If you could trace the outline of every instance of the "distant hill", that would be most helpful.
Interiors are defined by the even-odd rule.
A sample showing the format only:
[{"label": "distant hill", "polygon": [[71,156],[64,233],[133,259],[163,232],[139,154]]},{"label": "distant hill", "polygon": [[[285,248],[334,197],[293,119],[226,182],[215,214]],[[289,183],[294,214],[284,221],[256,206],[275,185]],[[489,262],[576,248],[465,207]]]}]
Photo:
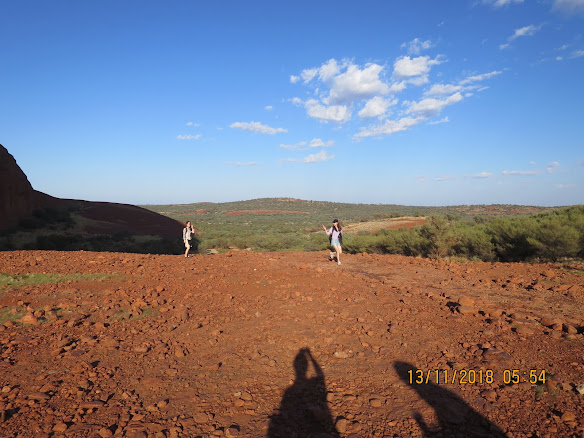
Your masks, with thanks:
[{"label": "distant hill", "polygon": [[426,223],[426,218],[436,215],[441,215],[466,222],[483,221],[501,217],[514,218],[551,210],[544,207],[509,205],[481,205],[436,207],[387,204],[359,204],[304,200],[292,198],[263,198],[237,202],[158,205],[147,205],[143,207],[183,222],[190,220],[199,231],[200,249],[210,251],[223,251],[249,249],[256,251],[302,250],[312,251],[325,249],[328,245],[328,240],[322,231],[322,225],[330,226],[333,219],[340,219],[349,238],[345,240],[348,252],[377,251],[378,244],[372,240],[383,239],[375,237],[364,242],[359,236],[376,234],[384,230],[412,229]]},{"label": "distant hill", "polygon": [[182,252],[181,223],[164,215],[134,205],[56,198],[33,189],[26,176],[7,149],[0,144],[0,250],[27,249],[84,250],[177,253]]},{"label": "distant hill", "polygon": [[494,216],[512,216],[542,212],[551,208],[545,207],[499,204],[501,205],[467,205],[436,207],[424,206],[411,206],[392,204],[376,204],[342,203],[323,201],[304,200],[292,198],[261,198],[249,200],[220,203],[207,202],[186,204],[152,205],[143,205],[143,207],[164,215],[181,220],[187,220],[204,221],[211,218],[220,222],[219,218],[228,218],[236,216],[243,216],[247,219],[261,220],[261,217],[282,218],[288,216],[292,222],[318,222],[324,220],[328,223],[334,218],[349,223],[404,216],[429,216],[435,214],[449,214],[469,216],[483,215]]}]

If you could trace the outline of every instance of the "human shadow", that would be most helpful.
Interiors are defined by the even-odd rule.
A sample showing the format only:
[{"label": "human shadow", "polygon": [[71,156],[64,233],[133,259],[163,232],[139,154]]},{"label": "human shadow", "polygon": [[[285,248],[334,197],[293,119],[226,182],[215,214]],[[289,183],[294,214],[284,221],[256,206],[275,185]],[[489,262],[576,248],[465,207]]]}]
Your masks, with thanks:
[{"label": "human shadow", "polygon": [[463,436],[471,438],[503,438],[508,436],[498,426],[476,411],[457,395],[432,381],[419,383],[415,383],[420,370],[413,365],[405,362],[396,361],[394,367],[401,380],[414,390],[427,403],[433,408],[438,420],[438,426],[428,426],[419,412],[415,412],[414,416],[425,437]]},{"label": "human shadow", "polygon": [[[270,418],[267,438],[341,438],[336,430],[326,399],[326,387],[324,375],[318,363],[314,358],[308,348],[300,349],[293,362],[296,377],[294,383],[286,390],[279,407]],[[311,364],[314,371],[315,377],[307,377]]]}]

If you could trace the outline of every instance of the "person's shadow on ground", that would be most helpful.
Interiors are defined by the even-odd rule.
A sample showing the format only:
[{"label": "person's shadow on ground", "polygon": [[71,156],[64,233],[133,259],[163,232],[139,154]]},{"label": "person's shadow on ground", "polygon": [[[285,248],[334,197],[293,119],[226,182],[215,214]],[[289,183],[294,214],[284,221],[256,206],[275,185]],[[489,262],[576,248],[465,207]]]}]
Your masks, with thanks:
[{"label": "person's shadow on ground", "polygon": [[[324,375],[319,365],[308,348],[301,348],[295,358],[293,364],[296,376],[293,385],[286,390],[279,407],[270,418],[268,433],[268,438],[340,438],[340,435],[336,432],[331,414],[326,401],[326,387]],[[314,371],[315,377],[307,377],[311,364]]]},{"label": "person's shadow on ground", "polygon": [[503,438],[508,436],[500,428],[476,411],[457,395],[441,386],[432,382],[416,384],[418,368],[408,363],[399,361],[394,363],[394,367],[401,380],[416,391],[418,395],[428,403],[434,410],[438,420],[438,426],[428,426],[420,413],[416,412],[414,416],[423,433],[423,437],[431,437],[462,436],[472,438],[484,437]]}]

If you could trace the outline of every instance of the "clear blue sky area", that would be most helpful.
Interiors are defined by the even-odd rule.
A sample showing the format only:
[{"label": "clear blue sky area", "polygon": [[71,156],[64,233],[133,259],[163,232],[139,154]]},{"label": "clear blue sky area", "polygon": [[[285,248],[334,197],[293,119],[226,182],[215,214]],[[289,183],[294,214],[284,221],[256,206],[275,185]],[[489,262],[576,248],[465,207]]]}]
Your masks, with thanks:
[{"label": "clear blue sky area", "polygon": [[139,204],[237,201],[262,197],[283,197],[363,203],[437,205],[508,203],[552,206],[584,203],[584,0],[490,0],[234,1],[160,0],[40,1],[3,1],[0,7],[0,141],[16,159],[35,189],[58,197]]}]

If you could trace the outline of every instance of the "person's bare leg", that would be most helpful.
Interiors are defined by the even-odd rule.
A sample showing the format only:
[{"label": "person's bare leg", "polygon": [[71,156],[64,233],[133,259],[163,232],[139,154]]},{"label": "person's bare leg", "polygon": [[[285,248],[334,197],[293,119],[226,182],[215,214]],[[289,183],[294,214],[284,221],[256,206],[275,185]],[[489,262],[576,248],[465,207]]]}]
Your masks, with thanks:
[{"label": "person's bare leg", "polygon": [[185,252],[185,257],[188,257],[189,249],[190,251],[190,246],[188,242],[185,242],[186,249]]},{"label": "person's bare leg", "polygon": [[337,259],[338,264],[342,263],[341,262],[340,260],[340,256],[342,252],[342,247],[339,245],[335,246],[335,247]]}]

